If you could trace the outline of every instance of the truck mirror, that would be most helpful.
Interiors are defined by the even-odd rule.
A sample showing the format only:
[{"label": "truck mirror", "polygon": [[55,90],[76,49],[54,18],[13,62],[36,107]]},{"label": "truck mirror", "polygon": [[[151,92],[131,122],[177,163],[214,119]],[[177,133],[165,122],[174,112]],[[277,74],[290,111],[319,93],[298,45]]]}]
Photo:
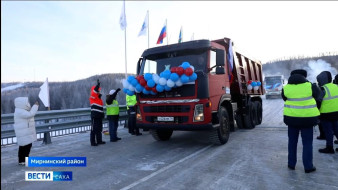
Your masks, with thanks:
[{"label": "truck mirror", "polygon": [[139,60],[137,64],[137,69],[136,74],[138,75],[140,71],[142,60],[142,58],[139,58]]},{"label": "truck mirror", "polygon": [[224,66],[225,64],[225,51],[221,49],[217,49],[216,52],[216,66]]},{"label": "truck mirror", "polygon": [[225,72],[224,67],[218,67],[217,65],[216,70],[216,74],[225,74]]}]

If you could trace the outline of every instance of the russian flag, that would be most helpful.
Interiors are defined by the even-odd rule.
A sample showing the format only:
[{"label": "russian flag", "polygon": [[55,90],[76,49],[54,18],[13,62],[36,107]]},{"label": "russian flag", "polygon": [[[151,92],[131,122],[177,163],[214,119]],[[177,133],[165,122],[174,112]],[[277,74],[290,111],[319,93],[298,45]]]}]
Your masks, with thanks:
[{"label": "russian flag", "polygon": [[166,36],[166,30],[167,26],[166,28],[166,22],[162,29],[158,39],[157,44],[162,44],[163,42],[163,40]]}]

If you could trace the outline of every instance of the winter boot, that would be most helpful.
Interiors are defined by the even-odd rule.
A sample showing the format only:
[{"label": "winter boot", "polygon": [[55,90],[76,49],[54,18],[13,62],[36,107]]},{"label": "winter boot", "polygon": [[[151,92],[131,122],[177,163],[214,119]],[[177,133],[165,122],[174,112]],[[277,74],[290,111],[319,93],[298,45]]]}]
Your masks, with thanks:
[{"label": "winter boot", "polygon": [[326,148],[320,149],[319,150],[320,153],[334,154],[334,151],[333,146],[326,146]]}]

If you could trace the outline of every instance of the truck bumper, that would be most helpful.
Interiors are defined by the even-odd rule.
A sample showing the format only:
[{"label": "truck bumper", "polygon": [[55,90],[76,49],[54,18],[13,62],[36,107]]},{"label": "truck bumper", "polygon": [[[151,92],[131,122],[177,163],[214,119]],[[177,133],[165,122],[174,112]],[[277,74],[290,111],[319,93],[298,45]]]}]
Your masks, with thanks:
[{"label": "truck bumper", "polygon": [[207,124],[179,124],[181,125],[173,124],[163,124],[159,123],[153,124],[147,124],[137,123],[137,127],[144,129],[169,129],[181,131],[198,131],[207,130],[211,130],[218,127],[220,125],[212,125],[211,123]]}]

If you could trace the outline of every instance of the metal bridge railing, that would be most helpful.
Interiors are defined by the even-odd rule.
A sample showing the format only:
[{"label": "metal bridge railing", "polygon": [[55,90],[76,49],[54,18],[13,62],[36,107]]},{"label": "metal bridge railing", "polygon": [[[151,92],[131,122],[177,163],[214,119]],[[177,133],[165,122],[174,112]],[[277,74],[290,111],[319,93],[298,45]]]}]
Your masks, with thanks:
[{"label": "metal bridge railing", "polygon": [[[59,136],[76,133],[83,132],[91,130],[91,116],[90,108],[80,108],[78,109],[57,110],[45,111],[38,111],[34,118],[36,125],[36,131],[38,140],[43,140],[43,143],[47,144],[51,143],[51,136]],[[14,125],[14,113],[10,114],[1,114],[1,145],[5,145],[12,144],[16,143],[16,137],[13,125]],[[119,122],[124,121],[125,124],[128,118],[127,109],[126,105],[120,105]],[[108,122],[105,116],[103,120],[103,125],[106,126]],[[104,108],[105,113],[107,108]],[[10,129],[4,129],[8,127]]]}]

